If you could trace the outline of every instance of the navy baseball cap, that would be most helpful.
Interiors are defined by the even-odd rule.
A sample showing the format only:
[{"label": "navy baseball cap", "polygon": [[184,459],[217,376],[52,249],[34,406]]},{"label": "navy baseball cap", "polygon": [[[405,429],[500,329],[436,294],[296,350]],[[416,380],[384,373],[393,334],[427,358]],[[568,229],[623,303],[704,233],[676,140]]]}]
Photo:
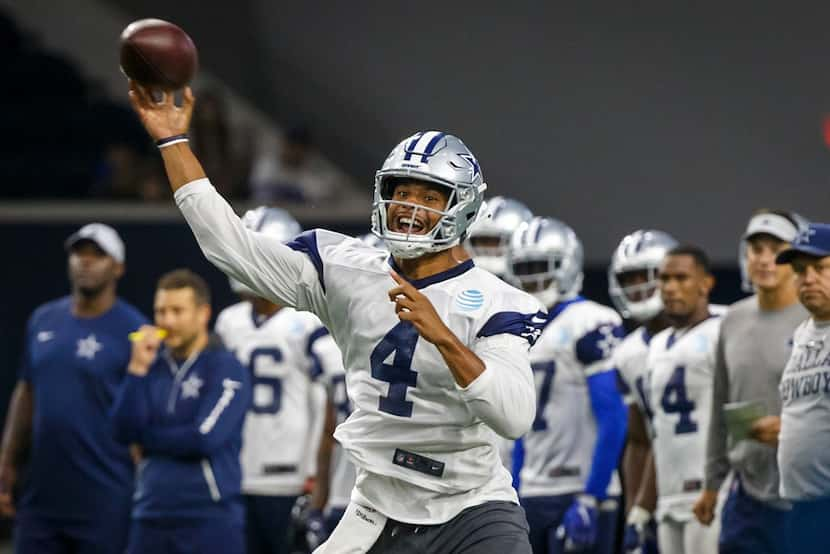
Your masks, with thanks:
[{"label": "navy baseball cap", "polygon": [[776,264],[788,264],[796,255],[801,254],[820,258],[830,256],[830,224],[811,223],[806,227],[800,230],[791,247],[778,255],[776,259]]}]

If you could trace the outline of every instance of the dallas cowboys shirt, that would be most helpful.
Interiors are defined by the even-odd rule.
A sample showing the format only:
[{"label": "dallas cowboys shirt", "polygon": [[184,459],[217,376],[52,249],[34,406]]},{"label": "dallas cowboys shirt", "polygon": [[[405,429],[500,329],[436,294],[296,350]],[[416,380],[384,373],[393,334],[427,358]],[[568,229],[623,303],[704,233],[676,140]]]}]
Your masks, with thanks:
[{"label": "dallas cowboys shirt", "polygon": [[134,466],[126,447],[115,441],[107,415],[130,358],[131,348],[127,335],[146,322],[140,311],[119,299],[109,311],[98,317],[82,318],[72,315],[71,298],[65,297],[40,306],[31,317],[27,327],[20,377],[32,386],[34,406],[30,459],[18,511],[18,518],[35,517],[90,522],[99,522],[103,514],[122,514],[125,518],[129,512],[134,480]]},{"label": "dallas cowboys shirt", "polygon": [[201,519],[215,517],[231,517],[241,523],[244,515],[240,494],[241,479],[240,454],[244,419],[251,402],[251,387],[248,373],[232,353],[215,340],[205,350],[196,353],[186,360],[176,360],[163,348],[145,376],[127,375],[116,399],[112,414],[116,436],[124,444],[139,444],[143,450],[143,458],[139,465],[133,513],[133,519]]},{"label": "dallas cowboys shirt", "polygon": [[830,498],[830,413],[830,322],[817,323],[811,317],[794,331],[792,353],[783,373],[779,389],[782,403],[781,426],[778,453],[778,463],[781,475],[780,494],[785,499],[799,501]]}]

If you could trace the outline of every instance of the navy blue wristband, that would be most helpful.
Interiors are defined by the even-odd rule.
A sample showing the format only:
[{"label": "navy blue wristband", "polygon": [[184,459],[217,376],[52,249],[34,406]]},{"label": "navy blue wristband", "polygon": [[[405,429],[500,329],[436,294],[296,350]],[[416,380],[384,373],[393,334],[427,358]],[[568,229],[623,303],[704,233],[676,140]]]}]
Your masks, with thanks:
[{"label": "navy blue wristband", "polygon": [[183,142],[188,142],[189,140],[187,134],[179,134],[168,137],[160,139],[156,141],[156,146],[159,148],[163,148],[175,144]]}]

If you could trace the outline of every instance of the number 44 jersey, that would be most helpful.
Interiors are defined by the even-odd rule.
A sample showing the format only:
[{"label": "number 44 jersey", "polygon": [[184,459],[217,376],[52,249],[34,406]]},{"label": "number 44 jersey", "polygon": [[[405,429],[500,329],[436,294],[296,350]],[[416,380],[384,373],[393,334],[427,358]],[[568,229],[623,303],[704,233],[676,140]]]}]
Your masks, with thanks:
[{"label": "number 44 jersey", "polygon": [[289,496],[301,493],[307,476],[313,475],[324,415],[325,390],[314,382],[322,372],[328,377],[343,373],[341,357],[335,343],[316,316],[284,307],[268,318],[257,318],[249,302],[242,302],[224,309],[218,317],[215,329],[225,344],[251,372],[253,388],[253,400],[245,420],[241,458],[243,470],[243,491],[248,494]]},{"label": "number 44 jersey", "polygon": [[714,315],[692,327],[682,329],[668,328],[655,335],[650,344],[647,362],[649,385],[649,398],[653,414],[653,449],[656,466],[658,497],[657,516],[659,521],[669,517],[679,523],[693,519],[692,507],[702,488],[705,459],[706,437],[709,424],[716,348],[721,320],[719,316]]}]

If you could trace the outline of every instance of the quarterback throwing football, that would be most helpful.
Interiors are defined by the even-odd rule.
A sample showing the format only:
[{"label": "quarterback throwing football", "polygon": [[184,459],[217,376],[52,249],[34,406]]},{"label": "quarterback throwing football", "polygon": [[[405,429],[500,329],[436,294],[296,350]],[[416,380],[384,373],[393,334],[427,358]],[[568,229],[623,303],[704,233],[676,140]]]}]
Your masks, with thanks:
[{"label": "quarterback throwing football", "polygon": [[545,320],[537,301],[475,266],[461,244],[480,211],[485,186],[477,159],[457,137],[437,131],[417,132],[394,148],[375,177],[372,231],[383,239],[391,256],[356,239],[324,230],[307,231],[288,244],[246,228],[225,200],[214,189],[185,140],[195,98],[187,88],[181,108],[176,106],[170,93],[158,104],[140,85],[132,84],[129,98],[145,127],[160,148],[175,199],[206,257],[228,275],[275,303],[316,313],[341,348],[355,410],[334,434],[358,470],[352,501],[339,525],[318,552],[530,553],[527,524],[496,447],[497,437],[516,438],[528,431],[535,415],[535,390],[528,352]]}]

